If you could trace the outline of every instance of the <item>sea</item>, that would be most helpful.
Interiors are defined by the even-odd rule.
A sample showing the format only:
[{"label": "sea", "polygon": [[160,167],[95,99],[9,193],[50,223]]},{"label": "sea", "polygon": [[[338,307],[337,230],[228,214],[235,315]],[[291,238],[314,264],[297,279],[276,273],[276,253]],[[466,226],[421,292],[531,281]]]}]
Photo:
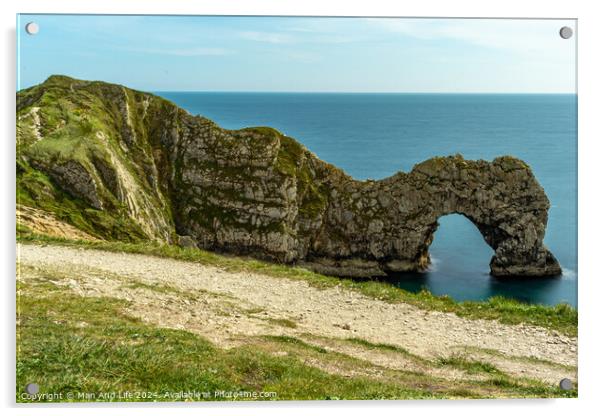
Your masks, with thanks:
[{"label": "sea", "polygon": [[439,219],[440,224],[430,249],[433,264],[427,272],[396,275],[392,280],[400,288],[415,292],[425,288],[437,295],[448,295],[456,300],[483,300],[499,295],[530,303],[553,305],[564,303],[577,307],[577,96],[572,94],[432,94],[388,93],[295,93],[215,92],[156,92],[194,114],[200,114],[213,120],[224,128],[235,129],[252,126],[270,126],[298,140],[322,159],[341,168],[356,179],[382,179],[400,171],[409,171],[417,163],[434,156],[461,154],[466,158],[491,160],[502,155],[516,156],[529,164],[551,201],[545,243],[559,261],[563,270],[562,276],[552,278],[500,279],[489,275],[489,262],[493,253],[473,224],[462,215],[452,214]]}]

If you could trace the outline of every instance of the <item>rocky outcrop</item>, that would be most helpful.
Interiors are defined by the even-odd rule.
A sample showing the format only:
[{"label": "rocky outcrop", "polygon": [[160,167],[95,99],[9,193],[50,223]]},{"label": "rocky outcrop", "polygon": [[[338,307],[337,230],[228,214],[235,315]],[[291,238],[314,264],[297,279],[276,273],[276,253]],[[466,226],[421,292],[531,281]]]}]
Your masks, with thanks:
[{"label": "rocky outcrop", "polygon": [[[114,213],[148,238],[173,243],[185,241],[186,246],[249,255],[278,262],[300,264],[323,273],[345,276],[376,276],[396,272],[425,270],[429,264],[428,249],[441,216],[457,212],[472,221],[495,252],[490,265],[493,276],[541,276],[560,274],[559,264],[543,244],[549,201],[527,164],[506,155],[490,162],[464,160],[460,155],[433,158],[415,166],[412,171],[377,181],[356,181],[337,168],[321,160],[295,140],[267,127],[249,128],[235,131],[223,129],[204,117],[193,116],[164,99],[111,84],[80,81],[65,77],[52,77],[43,84],[18,93],[18,128],[21,171],[31,175],[31,168],[49,177],[55,185],[93,210]],[[24,116],[38,106],[35,129],[29,125],[35,118]],[[28,199],[37,200],[28,186]]]},{"label": "rocky outcrop", "polygon": [[374,269],[371,273],[422,270],[429,265],[428,249],[438,225],[437,218],[454,213],[463,215],[475,225],[495,252],[490,264],[492,274],[499,276],[520,275],[535,276],[560,274],[559,264],[543,244],[549,204],[548,199],[527,165],[515,158],[501,157],[492,162],[464,160],[461,156],[443,158],[434,158],[417,165],[409,174],[401,173],[381,181],[367,182],[350,181],[336,188],[337,198],[333,198],[325,215],[325,223],[314,244],[314,255],[325,271],[348,264],[355,269],[360,253],[364,253],[362,268]]}]

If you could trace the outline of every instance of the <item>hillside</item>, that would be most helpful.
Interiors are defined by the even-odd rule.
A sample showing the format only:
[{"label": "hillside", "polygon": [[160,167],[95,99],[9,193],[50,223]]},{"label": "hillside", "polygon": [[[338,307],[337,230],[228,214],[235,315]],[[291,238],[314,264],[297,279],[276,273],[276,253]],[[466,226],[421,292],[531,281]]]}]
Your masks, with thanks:
[{"label": "hillside", "polygon": [[[66,396],[55,401],[117,400],[124,401],[224,400],[215,394],[223,391],[274,392],[275,396],[241,398],[260,400],[575,397],[578,390],[562,391],[557,382],[566,377],[575,380],[577,360],[576,314],[560,307],[554,309],[532,305],[479,303],[470,317],[459,316],[468,305],[458,305],[425,295],[411,295],[379,283],[341,284],[345,280],[323,277],[299,270],[266,275],[266,269],[248,270],[211,263],[207,253],[200,254],[194,262],[131,253],[93,250],[85,246],[43,245],[24,242],[19,246],[17,386],[18,401],[28,402],[21,395],[25,384],[34,380],[40,384],[42,392],[145,392],[145,397]],[[176,397],[177,392],[207,392],[208,397]],[[539,316],[537,324],[546,325],[554,323],[560,331],[526,322]],[[518,318],[523,313],[525,323],[511,324],[500,321]],[[435,309],[435,305],[460,308],[454,313]],[[501,312],[500,320],[485,319],[487,312]],[[195,256],[191,249],[176,249],[181,255]],[[214,255],[214,261],[227,261]]]}]

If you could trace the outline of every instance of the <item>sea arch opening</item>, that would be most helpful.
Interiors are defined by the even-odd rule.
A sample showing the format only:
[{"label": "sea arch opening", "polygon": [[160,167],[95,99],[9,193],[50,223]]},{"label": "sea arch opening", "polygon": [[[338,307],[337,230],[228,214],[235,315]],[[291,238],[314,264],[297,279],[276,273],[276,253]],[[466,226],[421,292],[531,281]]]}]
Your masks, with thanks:
[{"label": "sea arch opening", "polygon": [[439,217],[434,225],[428,249],[430,263],[424,272],[390,273],[386,280],[403,289],[415,293],[425,289],[436,295],[447,295],[458,301],[466,300],[487,299],[490,295],[490,262],[495,252],[486,240],[485,236],[476,224],[469,218],[461,213],[453,212]]},{"label": "sea arch opening", "polygon": [[427,271],[433,273],[441,273],[462,274],[473,276],[489,273],[489,264],[495,252],[487,241],[482,231],[470,218],[460,213],[449,213],[438,218],[437,225],[432,237],[432,241],[429,247],[429,251],[431,262]]}]

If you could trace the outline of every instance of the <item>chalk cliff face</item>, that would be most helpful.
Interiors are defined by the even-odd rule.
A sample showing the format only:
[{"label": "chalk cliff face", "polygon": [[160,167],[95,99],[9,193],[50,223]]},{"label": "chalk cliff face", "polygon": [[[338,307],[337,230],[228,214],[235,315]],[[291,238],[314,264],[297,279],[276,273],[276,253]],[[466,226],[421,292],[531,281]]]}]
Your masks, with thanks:
[{"label": "chalk cliff face", "polygon": [[441,216],[459,212],[473,222],[496,253],[490,263],[492,275],[542,276],[560,274],[560,266],[543,244],[549,201],[527,164],[506,155],[490,162],[464,160],[461,156],[437,157],[416,165],[410,173],[400,173],[379,181],[356,181],[339,169],[323,161],[293,139],[267,127],[225,130],[206,118],[193,116],[162,98],[107,83],[82,81],[55,75],[42,84],[17,93],[17,181],[18,203],[47,211],[95,237],[130,241],[151,240],[172,243],[180,241],[206,249],[249,255],[278,262],[299,264],[324,273],[345,276],[376,276],[394,272],[425,270],[429,263],[428,249]]}]

